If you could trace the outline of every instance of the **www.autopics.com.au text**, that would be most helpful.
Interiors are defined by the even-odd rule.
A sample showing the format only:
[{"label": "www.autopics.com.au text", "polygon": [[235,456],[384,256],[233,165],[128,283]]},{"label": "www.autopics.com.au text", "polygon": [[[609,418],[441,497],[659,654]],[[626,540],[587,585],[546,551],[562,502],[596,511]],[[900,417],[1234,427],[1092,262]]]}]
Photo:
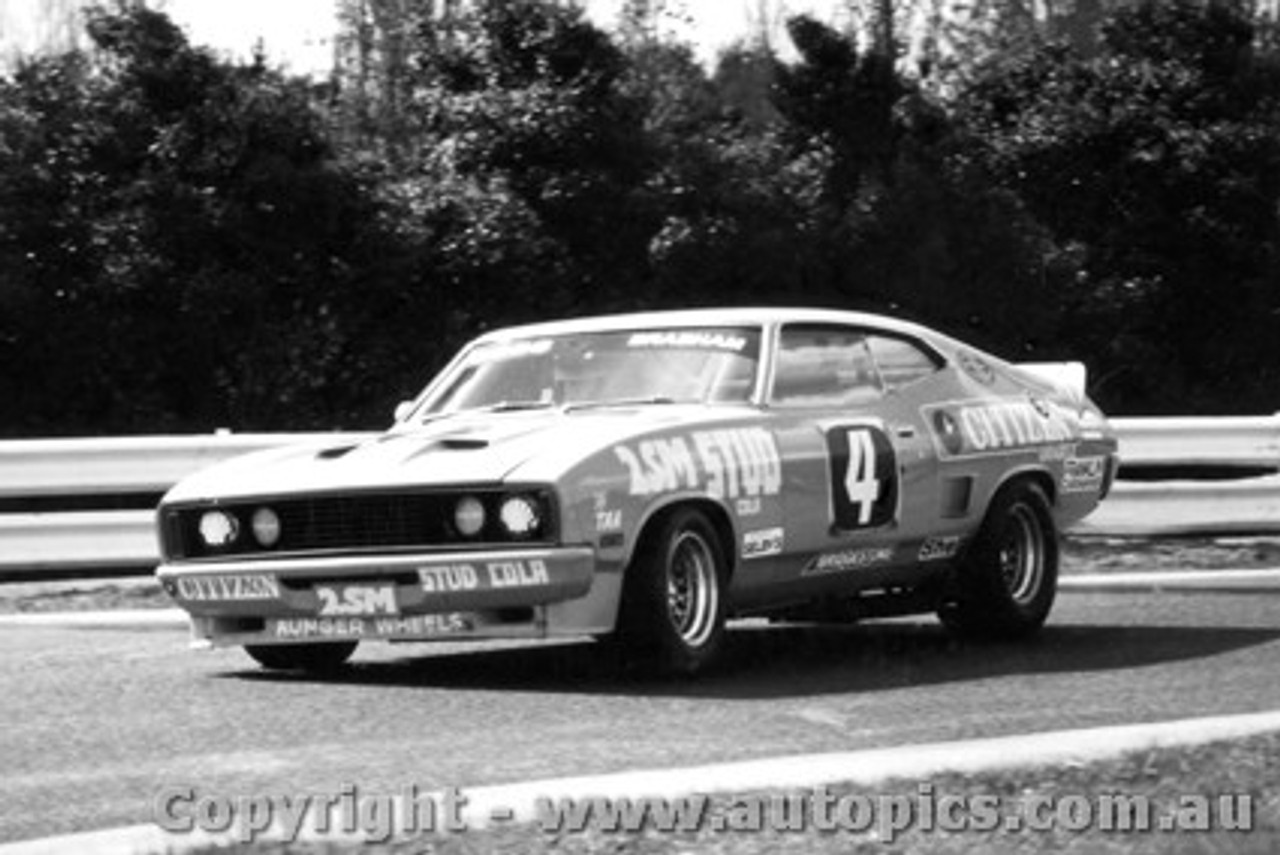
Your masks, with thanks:
[{"label": "www.autopics.com.au text", "polygon": [[521,820],[546,833],[658,831],[669,833],[789,833],[810,831],[870,834],[887,843],[905,832],[1076,831],[1131,832],[1250,831],[1253,826],[1253,797],[1249,794],[1189,794],[1158,801],[1144,795],[1045,795],[951,794],[938,792],[931,783],[921,783],[911,795],[837,794],[825,786],[797,792],[720,796],[697,794],[672,798],[535,798],[530,813],[499,806],[479,814],[463,791],[455,788],[427,792],[412,784],[393,794],[367,794],[351,783],[331,793],[228,795],[205,793],[192,786],[166,787],[152,801],[152,820],[164,831],[180,834],[198,831],[249,843],[263,836],[291,842],[309,834],[355,836],[377,843],[399,836],[433,833],[463,833],[483,825]]}]

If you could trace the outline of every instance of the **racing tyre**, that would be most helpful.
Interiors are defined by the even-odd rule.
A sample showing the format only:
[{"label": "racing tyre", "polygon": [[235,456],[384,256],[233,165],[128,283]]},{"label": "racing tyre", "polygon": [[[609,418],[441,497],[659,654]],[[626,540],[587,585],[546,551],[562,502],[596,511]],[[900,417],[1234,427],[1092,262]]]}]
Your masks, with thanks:
[{"label": "racing tyre", "polygon": [[1028,480],[1011,485],[997,494],[975,539],[959,568],[955,598],[938,611],[940,618],[949,629],[963,636],[993,639],[1014,639],[1028,636],[1039,630],[1047,619],[1056,594],[1058,570],[1058,542],[1048,499],[1040,487]]},{"label": "racing tyre", "polygon": [[664,674],[691,675],[706,669],[723,647],[727,606],[725,593],[729,571],[720,539],[707,516],[694,508],[680,508],[662,518],[642,541],[625,577],[617,637],[625,657],[635,664]]},{"label": "racing tyre", "polygon": [[246,645],[244,649],[248,655],[265,668],[273,670],[292,670],[313,673],[325,673],[337,670],[349,659],[356,649],[358,642],[335,642],[288,645]]}]

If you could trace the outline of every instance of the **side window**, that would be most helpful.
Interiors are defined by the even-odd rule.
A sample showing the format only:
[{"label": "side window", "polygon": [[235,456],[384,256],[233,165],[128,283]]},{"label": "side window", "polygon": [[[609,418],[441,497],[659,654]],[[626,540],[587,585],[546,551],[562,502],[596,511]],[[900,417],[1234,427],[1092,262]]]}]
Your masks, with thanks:
[{"label": "side window", "polygon": [[838,407],[859,405],[879,399],[884,391],[865,334],[848,328],[795,325],[784,327],[781,333],[771,402],[778,407]]},{"label": "side window", "polygon": [[886,388],[895,389],[913,383],[938,371],[942,363],[934,356],[908,340],[889,336],[871,335],[866,339],[879,370],[879,374]]}]

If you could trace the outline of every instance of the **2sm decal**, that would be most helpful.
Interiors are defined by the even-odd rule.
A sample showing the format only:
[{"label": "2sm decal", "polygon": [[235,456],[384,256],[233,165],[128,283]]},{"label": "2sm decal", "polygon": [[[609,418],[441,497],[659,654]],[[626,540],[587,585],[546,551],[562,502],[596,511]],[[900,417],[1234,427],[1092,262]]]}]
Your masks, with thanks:
[{"label": "2sm decal", "polygon": [[684,490],[695,491],[718,499],[734,501],[739,514],[748,515],[759,512],[759,498],[777,496],[783,483],[781,457],[774,434],[761,427],[694,431],[687,435],[650,439],[631,445],[618,445],[613,450],[628,474],[630,495],[643,497]]}]

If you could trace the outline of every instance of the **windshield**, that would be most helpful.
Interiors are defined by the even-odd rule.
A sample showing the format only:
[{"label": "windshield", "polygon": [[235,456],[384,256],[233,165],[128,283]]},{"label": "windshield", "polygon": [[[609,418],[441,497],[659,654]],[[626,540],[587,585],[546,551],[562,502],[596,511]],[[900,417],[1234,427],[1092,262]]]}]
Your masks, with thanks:
[{"label": "windshield", "polygon": [[417,417],[476,409],[519,409],[545,407],[583,407],[630,403],[747,402],[753,391],[759,357],[760,331],[746,328],[700,328],[616,331],[525,339],[479,344],[437,384],[436,390],[417,411]]}]

